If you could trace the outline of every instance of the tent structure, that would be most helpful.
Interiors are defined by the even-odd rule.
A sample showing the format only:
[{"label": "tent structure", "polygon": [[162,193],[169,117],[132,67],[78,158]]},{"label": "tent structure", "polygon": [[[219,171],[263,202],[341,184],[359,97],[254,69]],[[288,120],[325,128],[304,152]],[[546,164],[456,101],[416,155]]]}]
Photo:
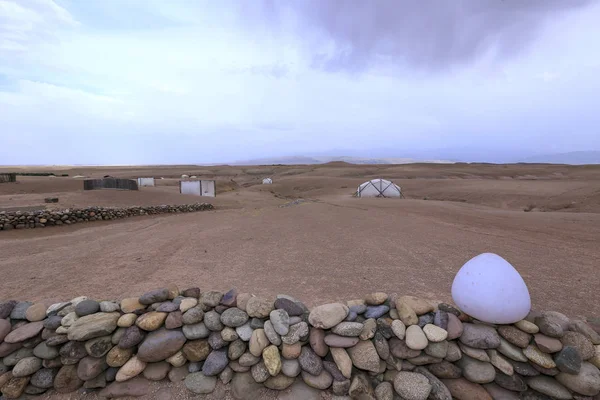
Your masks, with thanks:
[{"label": "tent structure", "polygon": [[272,179],[270,178],[264,178],[262,182],[262,184],[272,184]]},{"label": "tent structure", "polygon": [[400,187],[392,182],[388,180],[377,178],[379,179],[373,179],[364,183],[359,186],[355,195],[357,197],[403,197]]}]

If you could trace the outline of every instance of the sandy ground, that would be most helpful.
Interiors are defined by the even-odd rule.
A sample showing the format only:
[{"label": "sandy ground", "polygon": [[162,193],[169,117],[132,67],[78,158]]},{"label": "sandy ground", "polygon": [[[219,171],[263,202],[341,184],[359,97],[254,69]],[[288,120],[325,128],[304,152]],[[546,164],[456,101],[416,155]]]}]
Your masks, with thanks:
[{"label": "sandy ground", "polygon": [[[2,232],[0,238],[2,279],[0,285],[1,297],[37,300],[48,298],[68,299],[82,294],[104,299],[132,296],[173,281],[183,287],[197,285],[204,289],[227,290],[232,287],[262,295],[291,294],[310,304],[357,298],[372,290],[411,294],[448,301],[454,273],[470,258],[485,251],[501,254],[521,272],[529,287],[535,308],[559,310],[568,314],[600,317],[600,295],[595,282],[600,255],[597,244],[600,237],[600,167],[559,167],[511,166],[512,176],[538,176],[528,180],[507,178],[505,166],[470,167],[460,166],[350,166],[337,163],[328,166],[256,167],[217,167],[219,195],[213,201],[218,210],[192,214],[146,217],[57,228]],[[197,201],[197,197],[180,195],[173,176],[189,168],[132,172],[139,175],[168,175],[157,187],[134,191],[81,191],[81,182],[71,178],[20,178],[21,183],[1,185],[0,205],[34,205],[51,190],[62,199],[55,207],[181,203]],[[405,188],[406,199],[359,199],[349,196],[359,179],[354,174],[368,175],[375,169],[404,169],[405,179],[394,179]],[[562,195],[561,201],[577,205],[551,212],[523,212],[514,203],[546,200],[545,208]],[[113,170],[92,169],[80,172],[89,176],[118,175]],[[427,198],[461,196],[468,201],[422,200],[420,192],[427,193]],[[256,185],[269,172],[280,174],[273,185]],[[296,198],[308,199],[302,204],[280,207]],[[126,169],[122,176],[132,176]]]},{"label": "sandy ground", "polygon": [[[9,207],[44,208],[43,197],[60,197],[60,202],[49,207],[114,206],[190,203],[206,199],[178,194],[178,176],[184,173],[217,180],[218,197],[210,200],[218,209],[200,213],[144,217],[55,228],[0,232],[0,299],[65,300],[82,294],[104,300],[137,295],[174,281],[182,288],[196,285],[205,290],[227,290],[232,287],[268,297],[282,292],[302,299],[310,306],[325,302],[359,298],[371,291],[395,292],[449,301],[453,276],[468,259],[483,252],[496,252],[513,264],[523,276],[529,288],[534,308],[558,310],[572,316],[600,317],[600,294],[597,275],[600,257],[600,166],[573,167],[540,165],[445,165],[355,166],[335,163],[323,166],[235,167],[200,167],[54,168],[57,172],[97,177],[107,174],[121,177],[156,176],[158,186],[137,191],[83,191],[81,180],[71,178],[19,177],[19,183],[0,185],[0,211]],[[402,185],[406,199],[358,199],[350,196],[357,185],[370,178],[382,176]],[[207,400],[230,398],[229,388],[220,386],[211,396],[194,396],[180,384],[153,384],[148,399],[159,399],[160,390],[170,393],[173,399],[203,398]],[[48,394],[47,399],[98,399],[97,395],[76,393],[68,395]],[[275,185],[259,185],[264,176],[273,176]],[[277,399],[277,394],[265,391],[260,398]],[[290,203],[299,198],[306,199],[298,204]]]}]

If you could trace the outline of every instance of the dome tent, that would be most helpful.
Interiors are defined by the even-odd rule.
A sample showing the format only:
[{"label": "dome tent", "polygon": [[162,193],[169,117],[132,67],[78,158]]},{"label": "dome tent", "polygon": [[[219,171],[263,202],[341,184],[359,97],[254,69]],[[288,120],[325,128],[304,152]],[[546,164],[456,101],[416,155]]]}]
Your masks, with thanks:
[{"label": "dome tent", "polygon": [[357,197],[403,197],[401,192],[401,188],[397,185],[390,181],[383,179],[377,178],[379,179],[373,179],[364,183],[359,186],[355,195]]},{"label": "dome tent", "polygon": [[270,178],[265,178],[262,180],[262,184],[272,184],[272,179]]}]

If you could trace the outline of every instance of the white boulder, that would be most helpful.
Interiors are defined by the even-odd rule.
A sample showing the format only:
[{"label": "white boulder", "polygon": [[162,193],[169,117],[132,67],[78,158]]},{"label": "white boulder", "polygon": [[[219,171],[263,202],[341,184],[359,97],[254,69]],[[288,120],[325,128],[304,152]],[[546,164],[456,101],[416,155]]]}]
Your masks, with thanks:
[{"label": "white boulder", "polygon": [[525,318],[530,311],[531,303],[529,292],[525,283],[521,276],[513,266],[500,256],[492,253],[483,253],[469,260],[458,272],[453,282],[452,289],[452,297],[457,306],[465,313],[481,321],[496,324],[512,324]]}]

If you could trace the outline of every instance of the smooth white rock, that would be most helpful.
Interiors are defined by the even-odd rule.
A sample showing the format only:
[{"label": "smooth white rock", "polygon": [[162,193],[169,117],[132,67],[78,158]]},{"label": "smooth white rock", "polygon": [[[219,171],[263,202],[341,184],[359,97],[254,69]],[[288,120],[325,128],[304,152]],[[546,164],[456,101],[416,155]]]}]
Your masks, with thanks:
[{"label": "smooth white rock", "polygon": [[453,282],[452,289],[452,297],[457,306],[465,313],[481,321],[496,324],[512,324],[525,318],[531,309],[531,301],[528,289],[523,279],[514,267],[500,256],[492,253],[483,253],[469,260],[458,272]]}]

